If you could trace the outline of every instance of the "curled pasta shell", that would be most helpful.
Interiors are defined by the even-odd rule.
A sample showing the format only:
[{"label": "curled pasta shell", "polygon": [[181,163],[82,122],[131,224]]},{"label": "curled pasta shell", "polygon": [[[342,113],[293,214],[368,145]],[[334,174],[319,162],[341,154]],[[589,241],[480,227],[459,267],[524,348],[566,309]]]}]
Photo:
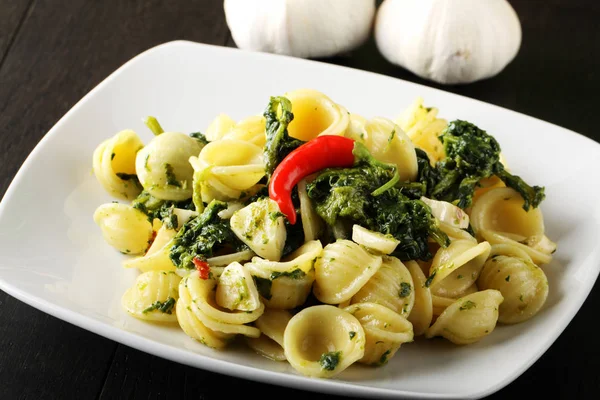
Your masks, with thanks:
[{"label": "curled pasta shell", "polygon": [[150,271],[139,275],[132,287],[128,289],[122,297],[122,306],[129,314],[139,319],[160,322],[176,322],[175,306],[179,297],[178,286],[181,278],[173,272],[167,271]]},{"label": "curled pasta shell", "polygon": [[412,323],[414,335],[417,336],[423,335],[432,322],[433,315],[432,310],[432,296],[429,287],[426,286],[426,277],[421,268],[415,261],[407,261],[405,264],[411,275],[414,283],[415,298],[413,307],[407,319]]},{"label": "curled pasta shell", "polygon": [[507,255],[495,255],[486,262],[477,283],[481,289],[494,289],[500,291],[504,299],[499,310],[499,322],[509,324],[519,323],[528,320],[538,313],[545,303],[548,293],[548,281],[544,272],[530,260]]},{"label": "curled pasta shell", "polygon": [[266,119],[262,116],[251,116],[240,121],[227,132],[223,135],[223,139],[228,139],[241,140],[253,144],[262,148],[266,143],[266,132],[265,128],[266,124]]},{"label": "curled pasta shell", "polygon": [[413,326],[406,318],[384,306],[376,303],[365,302],[351,305],[343,309],[355,316],[364,328],[366,341],[365,346],[364,355],[358,362],[369,365],[381,366],[386,364],[396,353],[403,343],[412,342],[414,338]]},{"label": "curled pasta shell", "polygon": [[315,259],[320,255],[323,248],[319,240],[313,240],[306,243],[279,262],[262,259],[258,257],[253,258],[251,262],[244,265],[254,277],[263,301],[267,307],[275,309],[291,309],[304,304],[310,293],[315,279],[315,273],[314,269]]},{"label": "curled pasta shell", "polygon": [[124,261],[122,265],[126,268],[136,268],[143,272],[146,272],[154,270],[175,271],[176,268],[169,256],[170,248],[177,231],[170,229],[163,225],[158,231],[155,239],[145,255]]},{"label": "curled pasta shell", "polygon": [[93,218],[95,222],[100,228],[105,241],[120,252],[133,255],[138,254],[143,254],[148,249],[151,238],[153,234],[153,228],[146,215],[140,211],[128,205],[117,203],[108,203],[100,206],[95,210]]},{"label": "curled pasta shell", "polygon": [[143,149],[136,154],[135,170],[142,186],[154,197],[164,200],[182,201],[192,197],[192,183],[193,169],[188,160],[193,156],[197,156],[202,147],[198,141],[183,133],[177,132],[165,132],[153,138]]},{"label": "curled pasta shell", "polygon": [[469,240],[457,240],[452,242],[447,248],[440,248],[436,253],[430,268],[429,275],[431,277],[430,286],[432,293],[439,296],[453,298],[459,296],[476,281],[491,249],[491,245],[487,242],[483,242],[476,244]]},{"label": "curled pasta shell", "polygon": [[349,123],[349,117],[347,112],[324,93],[310,89],[299,89],[285,93],[285,97],[292,103],[292,111],[294,118],[288,126],[288,131],[290,136],[304,141],[308,141],[320,135],[344,135]]},{"label": "curled pasta shell", "polygon": [[364,349],[366,340],[364,330],[358,319],[348,312],[331,305],[315,305],[303,309],[293,316],[287,324],[284,334],[284,349],[287,360],[297,371],[307,376],[325,378],[330,378],[339,374],[364,356]]},{"label": "curled pasta shell", "polygon": [[397,165],[399,175],[401,181],[415,181],[418,171],[417,159],[414,144],[401,128],[392,121],[388,119],[380,117],[375,117],[367,122],[365,129],[366,135],[362,141],[376,160]]},{"label": "curled pasta shell", "polygon": [[222,139],[224,135],[231,131],[231,130],[236,124],[234,120],[230,117],[223,113],[218,114],[209,125],[205,131],[205,136],[207,140],[211,142],[216,141]]},{"label": "curled pasta shell", "polygon": [[136,155],[138,151],[144,147],[144,144],[135,132],[131,130],[123,130],[111,138],[101,143],[95,150],[93,156],[93,172],[97,179],[105,190],[112,196],[125,200],[131,200],[135,199],[142,189],[137,180],[135,165]]},{"label": "curled pasta shell", "polygon": [[356,294],[379,269],[382,264],[382,257],[370,253],[358,244],[349,240],[340,239],[335,242],[326,245],[315,264],[315,282],[313,288],[313,293],[321,302],[331,304],[338,304],[350,299]]},{"label": "curled pasta shell", "polygon": [[456,300],[446,308],[431,327],[426,331],[425,338],[431,338],[437,336],[441,336],[456,344],[468,344],[475,343],[491,333],[495,329],[498,319],[498,308],[503,301],[503,297],[500,291],[491,289],[476,292],[460,298]]},{"label": "curled pasta shell", "polygon": [[426,152],[432,164],[443,159],[445,155],[444,147],[438,138],[447,125],[447,121],[438,117],[439,110],[434,107],[423,107],[424,99],[418,96],[412,104],[401,113],[395,121],[411,140],[415,145]]},{"label": "curled pasta shell", "polygon": [[371,277],[351,299],[351,304],[360,303],[375,303],[380,304],[392,310],[402,316],[407,317],[411,312],[414,305],[415,297],[415,286],[411,274],[403,263],[397,257],[386,256],[377,272]]},{"label": "curled pasta shell", "polygon": [[250,312],[242,311],[232,311],[221,307],[216,303],[215,296],[215,291],[218,280],[212,279],[201,279],[198,272],[192,272],[181,280],[179,287],[180,297],[184,291],[191,299],[191,310],[199,321],[208,328],[214,331],[229,334],[240,334],[251,337],[259,337],[260,331],[256,328],[247,324],[251,323],[261,316],[264,311],[264,305],[261,304],[259,308]]}]

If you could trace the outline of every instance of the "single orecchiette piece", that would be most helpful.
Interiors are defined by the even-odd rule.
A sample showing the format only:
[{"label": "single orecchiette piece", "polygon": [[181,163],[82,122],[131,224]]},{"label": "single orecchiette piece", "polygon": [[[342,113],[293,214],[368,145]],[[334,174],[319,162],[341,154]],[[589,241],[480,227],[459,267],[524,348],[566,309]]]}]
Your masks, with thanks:
[{"label": "single orecchiette piece", "polygon": [[391,254],[400,242],[391,235],[387,235],[369,230],[355,223],[352,228],[352,240],[357,243],[377,252],[384,254]]},{"label": "single orecchiette piece", "polygon": [[469,217],[467,213],[455,205],[451,203],[444,201],[433,200],[425,197],[419,199],[429,206],[433,216],[439,220],[442,223],[449,225],[454,228],[461,229],[466,229],[469,225]]},{"label": "single orecchiette piece", "polygon": [[128,289],[122,297],[122,306],[129,314],[139,319],[160,322],[176,322],[175,306],[179,297],[178,286],[181,278],[172,271],[151,271],[140,274],[132,287]]},{"label": "single orecchiette piece", "polygon": [[397,165],[399,175],[401,181],[413,181],[417,178],[418,168],[415,147],[413,143],[400,127],[390,120],[382,117],[377,117],[368,121],[365,127],[365,135],[362,141],[373,156],[375,158],[380,161]]},{"label": "single orecchiette piece", "polygon": [[262,148],[251,143],[240,140],[228,139],[222,139],[208,144],[203,148],[198,157],[190,157],[189,162],[193,168],[194,204],[207,203],[215,199],[223,201],[237,200],[256,185],[264,175],[265,171],[262,155]]},{"label": "single orecchiette piece", "polygon": [[315,278],[314,268],[315,260],[321,253],[323,249],[320,240],[313,240],[306,243],[279,262],[272,261],[254,257],[251,262],[243,266],[250,271],[256,282],[258,290],[265,305],[270,308],[277,309],[291,309],[303,305],[310,294]]},{"label": "single orecchiette piece", "polygon": [[164,200],[182,201],[192,197],[192,184],[193,168],[188,161],[190,157],[199,155],[202,146],[198,141],[184,133],[176,132],[164,132],[154,138],[142,149],[136,154],[135,170],[143,188],[155,197]]},{"label": "single orecchiette piece", "polygon": [[267,308],[261,317],[256,320],[254,324],[261,332],[261,336],[255,339],[251,338],[247,338],[248,344],[256,351],[260,354],[268,358],[278,361],[282,361],[286,360],[284,350],[284,333],[288,323],[293,316],[289,311],[271,309]]},{"label": "single orecchiette piece", "polygon": [[475,243],[469,240],[454,240],[448,247],[439,249],[434,256],[429,273],[429,285],[433,294],[443,297],[455,298],[462,295],[466,289],[470,287],[476,281],[483,266],[488,256],[492,246],[487,242]]},{"label": "single orecchiette piece", "polygon": [[205,131],[205,135],[206,139],[210,142],[216,141],[222,139],[224,135],[230,131],[236,124],[236,123],[232,118],[225,114],[221,113],[214,118]]},{"label": "single orecchiette piece", "polygon": [[213,278],[202,279],[198,272],[194,271],[182,279],[179,286],[179,292],[182,299],[186,295],[191,299],[190,304],[190,308],[194,315],[203,325],[211,330],[227,334],[240,334],[251,337],[259,337],[260,331],[255,327],[247,325],[261,316],[264,311],[264,305],[260,304],[258,309],[251,311],[233,311],[222,308],[216,302],[215,293],[218,280]]},{"label": "single orecchiette piece", "polygon": [[544,272],[530,260],[511,256],[499,255],[494,255],[485,264],[477,283],[481,289],[494,289],[500,291],[504,299],[499,310],[499,322],[509,324],[519,323],[529,319],[538,313],[546,301],[548,293],[548,281]]},{"label": "single orecchiette piece", "polygon": [[406,262],[405,265],[409,271],[413,280],[414,286],[414,294],[415,298],[413,307],[407,319],[412,323],[415,336],[419,336],[425,333],[425,332],[430,325],[433,317],[432,308],[432,296],[429,287],[426,286],[426,281],[427,279],[421,268],[416,262],[411,260]]},{"label": "single orecchiette piece", "polygon": [[245,207],[235,212],[230,219],[230,225],[232,230],[236,236],[258,255],[271,261],[280,261],[287,236],[283,215],[279,211],[279,207],[274,200],[265,197],[257,200],[251,203]]},{"label": "single orecchiette piece", "polygon": [[303,309],[293,316],[287,324],[284,334],[284,349],[287,360],[301,374],[312,377],[329,378],[339,374],[364,356],[366,339],[364,330],[358,319],[347,311],[331,305],[315,305]]},{"label": "single orecchiette piece", "polygon": [[256,285],[249,271],[236,261],[224,268],[219,277],[215,295],[215,301],[220,306],[232,310],[249,311],[253,311],[259,308],[261,304]]},{"label": "single orecchiette piece", "polygon": [[412,105],[405,110],[395,121],[411,140],[415,146],[420,148],[426,152],[432,164],[443,159],[445,156],[444,148],[441,142],[438,138],[447,125],[447,121],[437,117],[438,113],[438,108],[426,107],[423,106],[423,98],[419,97],[414,101]]},{"label": "single orecchiette piece", "polygon": [[175,271],[176,268],[169,256],[170,248],[172,244],[172,240],[175,236],[176,232],[174,229],[168,229],[164,224],[157,232],[156,237],[147,252],[142,256],[126,260],[122,263],[125,268],[136,268],[143,272],[155,270],[171,271]]},{"label": "single orecchiette piece", "polygon": [[315,282],[312,290],[318,300],[324,303],[333,304],[338,304],[350,299],[356,294],[379,269],[382,264],[382,257],[370,253],[358,244],[349,240],[341,239],[325,246],[321,254],[315,263]]},{"label": "single orecchiette piece", "polygon": [[95,222],[100,228],[105,241],[113,247],[122,253],[131,255],[142,254],[148,249],[153,233],[153,228],[146,215],[140,211],[128,205],[117,203],[108,203],[100,206],[95,210],[93,218]]},{"label": "single orecchiette piece", "polygon": [[355,316],[359,321],[364,329],[366,341],[365,346],[364,355],[358,362],[369,365],[380,366],[385,365],[396,353],[403,343],[413,342],[414,337],[413,326],[406,318],[384,306],[376,303],[365,302],[351,305],[343,309]]},{"label": "single orecchiette piece", "polygon": [[437,319],[433,325],[426,331],[425,338],[431,338],[437,336],[441,336],[456,344],[468,344],[475,343],[491,333],[495,329],[498,319],[499,311],[499,307],[503,301],[503,297],[500,291],[491,289],[476,292],[460,298],[456,300],[450,305],[445,310]]},{"label": "single orecchiette piece", "polygon": [[222,349],[228,345],[231,340],[235,337],[235,334],[215,331],[205,326],[197,316],[193,308],[192,298],[187,290],[180,291],[180,297],[177,302],[176,309],[177,321],[184,332],[190,337],[209,347],[216,349]]},{"label": "single orecchiette piece", "polygon": [[123,130],[111,138],[98,145],[93,154],[93,171],[97,179],[105,190],[112,196],[125,200],[133,200],[140,193],[142,189],[136,176],[135,160],[137,152],[144,147],[144,144],[135,132],[131,130]]},{"label": "single orecchiette piece", "polygon": [[308,141],[320,135],[344,135],[349,123],[349,119],[347,111],[337,104],[325,94],[315,90],[309,89],[301,89],[289,92],[284,95],[292,104],[292,111],[294,118],[288,126],[288,131],[290,136],[304,141]]},{"label": "single orecchiette piece", "polygon": [[262,116],[251,116],[240,121],[227,132],[223,135],[222,139],[229,139],[240,140],[251,143],[262,148],[266,143],[266,119]]},{"label": "single orecchiette piece", "polygon": [[351,299],[350,304],[371,302],[380,304],[385,306],[404,317],[408,317],[414,305],[415,297],[415,285],[411,275],[407,268],[398,258],[389,256],[384,256],[382,265],[378,270],[361,288]]},{"label": "single orecchiette piece", "polygon": [[473,284],[462,292],[459,296],[453,297],[447,297],[439,296],[435,294],[432,294],[432,308],[434,316],[438,316],[450,305],[459,297],[463,297],[464,296],[478,291],[478,288],[476,284]]},{"label": "single orecchiette piece", "polygon": [[523,209],[523,198],[518,192],[511,188],[505,187],[493,188],[482,195],[473,204],[470,214],[471,222],[476,233],[481,239],[486,240],[493,244],[507,243],[521,248],[528,253],[535,263],[542,264],[550,262],[552,258],[551,254],[556,250],[556,244],[546,237],[543,216],[540,208],[530,208],[528,212]]}]

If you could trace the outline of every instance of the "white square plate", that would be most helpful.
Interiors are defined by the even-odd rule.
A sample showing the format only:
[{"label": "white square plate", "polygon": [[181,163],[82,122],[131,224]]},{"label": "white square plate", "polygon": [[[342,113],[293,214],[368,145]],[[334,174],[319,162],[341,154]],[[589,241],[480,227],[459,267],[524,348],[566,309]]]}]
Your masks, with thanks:
[{"label": "white square plate", "polygon": [[[228,375],[300,389],[351,396],[391,398],[479,398],[491,394],[513,381],[539,358],[558,337],[585,301],[600,270],[600,174],[600,145],[576,133],[521,114],[453,94],[388,77],[312,61],[179,41],[158,46],[134,58],[96,87],[56,124],[29,156],[12,183],[0,206],[0,288],[34,307],[76,325],[129,346],[174,361]],[[147,142],[151,137],[141,118],[154,114],[168,130],[191,132],[205,129],[214,117],[223,111],[235,119],[261,113],[271,96],[302,87],[319,89],[349,110],[368,117],[380,116],[394,118],[420,95],[427,105],[439,108],[441,118],[470,120],[498,138],[511,170],[533,184],[546,186],[547,198],[542,204],[548,235],[559,246],[553,262],[545,267],[551,290],[543,310],[531,320],[512,326],[500,326],[482,341],[468,346],[455,346],[443,340],[419,340],[403,347],[388,365],[377,369],[354,365],[331,380],[302,377],[286,363],[278,363],[240,349],[214,351],[191,340],[180,329],[149,325],[128,316],[120,309],[120,297],[135,279],[135,272],[121,268],[122,257],[105,243],[91,216],[98,205],[113,200],[103,190],[91,172],[92,152],[98,144],[121,129],[132,128]]]}]

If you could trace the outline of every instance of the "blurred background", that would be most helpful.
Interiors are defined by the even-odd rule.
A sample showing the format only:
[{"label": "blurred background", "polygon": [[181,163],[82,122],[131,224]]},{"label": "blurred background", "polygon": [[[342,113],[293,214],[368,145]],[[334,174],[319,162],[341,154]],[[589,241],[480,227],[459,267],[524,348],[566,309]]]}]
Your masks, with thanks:
[{"label": "blurred background", "polygon": [[[2,196],[21,164],[45,133],[82,97],[122,64],[141,52],[161,43],[181,39],[229,47],[237,46],[225,16],[222,0],[0,0],[0,192]],[[600,85],[600,2],[596,0],[509,0],[518,17],[522,35],[514,58],[495,76],[476,81],[448,84],[424,78],[388,60],[379,49],[373,33],[358,47],[338,54],[314,57],[320,61],[371,71],[438,88],[501,106],[557,124],[600,141],[597,125]],[[201,393],[207,398],[221,396],[223,387],[232,381],[228,394],[260,393],[272,395],[290,395],[298,391],[274,387],[267,390],[263,385],[195,370],[148,355],[115,343],[46,315],[0,291],[0,398],[173,398]],[[593,291],[578,315],[551,349],[523,375],[508,387],[491,397],[502,398],[536,387],[536,393],[562,398],[586,398],[591,393],[600,393],[600,383],[595,379],[584,379],[589,373],[600,369],[600,350],[594,338],[587,334],[589,321],[596,317],[596,307],[600,302],[598,294]],[[495,55],[512,39],[507,34],[493,40],[471,37],[480,46]],[[466,15],[486,26],[485,11],[465,10]],[[511,24],[508,20],[491,15],[488,24]]]}]

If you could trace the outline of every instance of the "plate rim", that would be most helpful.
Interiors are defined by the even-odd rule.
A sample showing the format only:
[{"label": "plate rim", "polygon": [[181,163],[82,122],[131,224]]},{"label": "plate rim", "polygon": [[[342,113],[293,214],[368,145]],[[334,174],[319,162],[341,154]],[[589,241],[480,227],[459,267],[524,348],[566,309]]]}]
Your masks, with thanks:
[{"label": "plate rim", "polygon": [[[509,385],[533,365],[555,342],[575,317],[589,296],[594,285],[600,275],[600,263],[595,267],[595,276],[587,282],[580,292],[583,300],[578,304],[571,316],[561,319],[551,335],[547,336],[544,344],[536,354],[531,355],[521,367],[513,370],[497,383],[482,390],[451,394],[443,393],[431,393],[367,386],[352,381],[330,380],[316,380],[302,376],[282,372],[270,371],[229,361],[216,359],[209,356],[172,346],[110,325],[83,314],[50,302],[18,288],[0,276],[0,290],[23,302],[28,305],[59,319],[98,335],[146,353],[215,373],[263,383],[313,392],[341,395],[394,398],[442,399],[478,399],[492,394]],[[582,134],[565,127],[510,109],[463,95],[379,73],[310,59],[303,59],[290,56],[258,52],[185,40],[172,40],[148,48],[128,60],[97,84],[68,110],[47,132],[39,141],[25,159],[10,183],[0,201],[0,219],[4,215],[6,204],[17,190],[25,172],[34,161],[37,155],[49,140],[54,137],[68,118],[75,113],[100,90],[132,65],[141,61],[149,55],[167,48],[182,46],[191,46],[199,48],[209,48],[216,51],[243,53],[251,57],[263,57],[267,59],[285,59],[289,62],[298,63],[311,63],[322,67],[346,70],[387,79],[461,98],[516,115],[527,118],[539,123],[562,129],[564,133],[585,139],[588,143],[593,143],[595,150],[600,151],[600,143]],[[278,376],[283,380],[271,379]],[[306,386],[307,379],[312,383]]]}]

